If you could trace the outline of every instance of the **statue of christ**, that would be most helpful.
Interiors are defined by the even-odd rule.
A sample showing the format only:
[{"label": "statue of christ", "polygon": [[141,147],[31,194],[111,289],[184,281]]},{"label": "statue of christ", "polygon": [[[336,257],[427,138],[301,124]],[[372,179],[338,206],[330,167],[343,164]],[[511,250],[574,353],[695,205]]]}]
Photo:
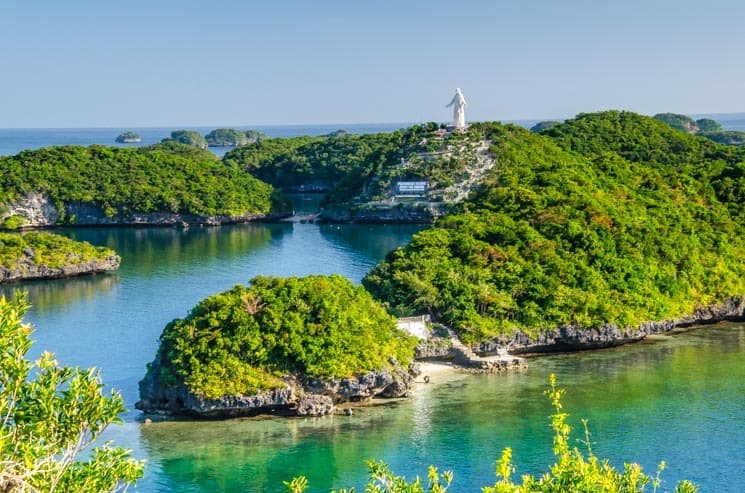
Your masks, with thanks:
[{"label": "statue of christ", "polygon": [[456,88],[456,93],[451,101],[446,107],[453,106],[453,121],[452,126],[458,129],[462,129],[466,128],[465,113],[465,108],[467,104],[462,93],[460,88]]}]

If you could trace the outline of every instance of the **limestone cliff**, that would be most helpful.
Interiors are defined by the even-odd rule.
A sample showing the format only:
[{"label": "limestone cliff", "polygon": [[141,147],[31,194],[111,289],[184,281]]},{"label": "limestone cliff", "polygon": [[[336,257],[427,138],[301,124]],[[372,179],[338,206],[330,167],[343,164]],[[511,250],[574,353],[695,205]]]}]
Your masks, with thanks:
[{"label": "limestone cliff", "polygon": [[290,416],[319,416],[333,413],[337,404],[353,402],[365,403],[374,398],[394,398],[407,396],[413,383],[413,376],[402,369],[373,371],[350,378],[330,379],[306,378],[300,375],[291,375],[283,378],[284,386],[250,395],[233,395],[210,399],[193,393],[181,382],[172,382],[173,376],[162,368],[162,362],[156,360],[151,365],[145,377],[139,384],[140,400],[134,407],[148,413],[155,413],[217,419],[266,414],[274,414]]}]

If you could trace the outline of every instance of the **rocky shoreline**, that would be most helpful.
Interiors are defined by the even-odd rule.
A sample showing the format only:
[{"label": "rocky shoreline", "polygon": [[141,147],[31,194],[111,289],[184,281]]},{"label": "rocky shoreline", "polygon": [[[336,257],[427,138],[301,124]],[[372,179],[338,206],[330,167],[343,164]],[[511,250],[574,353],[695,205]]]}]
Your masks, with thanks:
[{"label": "rocky shoreline", "polygon": [[221,215],[209,216],[190,214],[160,212],[148,213],[133,212],[109,216],[99,207],[91,203],[74,202],[68,203],[60,208],[46,195],[39,193],[30,193],[14,202],[4,206],[4,212],[0,218],[0,224],[5,218],[16,216],[25,219],[21,229],[38,229],[62,226],[125,226],[186,227],[194,225],[207,226],[277,220],[287,216],[288,212],[279,212],[263,214],[246,214],[234,216]]},{"label": "rocky shoreline", "polygon": [[144,379],[139,383],[140,399],[134,406],[147,414],[172,417],[178,416],[208,419],[221,419],[262,415],[301,416],[320,416],[336,413],[340,404],[357,403],[369,404],[373,399],[406,397],[410,393],[416,373],[415,367],[406,370],[397,366],[392,370],[372,371],[355,377],[339,379],[320,379],[293,375],[283,378],[284,386],[251,395],[234,395],[211,399],[191,393],[182,382],[170,386],[161,382],[161,367],[159,361],[154,361]]},{"label": "rocky shoreline", "polygon": [[0,284],[18,282],[32,280],[42,280],[66,278],[76,276],[97,274],[118,269],[120,262],[120,257],[116,255],[111,255],[102,260],[96,260],[67,265],[57,268],[51,268],[45,265],[37,265],[28,257],[20,261],[15,268],[9,268],[4,266],[0,266]]},{"label": "rocky shoreline", "polygon": [[339,223],[390,224],[431,224],[437,219],[446,215],[452,205],[447,203],[413,202],[401,202],[394,204],[364,204],[357,206],[351,206],[347,208],[325,208],[319,218],[319,222]]},{"label": "rocky shoreline", "polygon": [[597,349],[617,346],[642,340],[648,336],[668,332],[677,328],[686,328],[699,325],[704,325],[727,321],[738,322],[745,321],[745,296],[728,298],[721,304],[698,308],[689,316],[657,322],[645,322],[634,328],[621,328],[613,324],[607,324],[593,328],[582,328],[569,324],[564,325],[532,337],[520,330],[508,337],[504,336],[474,346],[472,350],[482,355],[496,354],[502,351],[507,351],[511,354],[550,353]]}]

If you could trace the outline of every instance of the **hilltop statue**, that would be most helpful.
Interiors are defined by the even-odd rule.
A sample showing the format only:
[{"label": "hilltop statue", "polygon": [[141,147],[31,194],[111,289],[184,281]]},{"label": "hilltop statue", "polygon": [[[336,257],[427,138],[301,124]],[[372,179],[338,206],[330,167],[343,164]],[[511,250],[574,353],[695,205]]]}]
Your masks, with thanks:
[{"label": "hilltop statue", "polygon": [[458,129],[466,129],[465,112],[465,108],[467,104],[462,93],[460,88],[456,88],[456,93],[451,101],[446,107],[453,106],[453,121],[452,126]]}]

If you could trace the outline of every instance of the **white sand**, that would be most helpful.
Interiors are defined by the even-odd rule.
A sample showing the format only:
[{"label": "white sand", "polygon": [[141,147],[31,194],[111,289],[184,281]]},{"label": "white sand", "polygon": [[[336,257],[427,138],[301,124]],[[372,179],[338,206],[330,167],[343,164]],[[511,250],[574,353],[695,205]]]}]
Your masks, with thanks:
[{"label": "white sand", "polygon": [[429,376],[430,380],[439,375],[457,372],[457,368],[450,364],[445,362],[418,362],[421,372],[421,374],[415,379],[415,383],[425,383],[425,376]]}]

